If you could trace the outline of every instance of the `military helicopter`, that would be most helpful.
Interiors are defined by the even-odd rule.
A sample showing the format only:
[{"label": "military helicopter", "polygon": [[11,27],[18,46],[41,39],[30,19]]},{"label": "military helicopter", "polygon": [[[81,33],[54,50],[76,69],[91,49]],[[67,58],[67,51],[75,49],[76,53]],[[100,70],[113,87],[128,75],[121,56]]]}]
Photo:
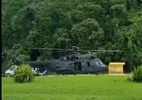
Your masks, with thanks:
[{"label": "military helicopter", "polygon": [[[63,56],[58,59],[47,60],[35,61],[22,61],[15,56],[12,57],[12,60],[14,64],[19,65],[24,63],[28,64],[34,69],[39,69],[39,70],[40,73],[44,73],[46,71],[47,73],[54,72],[57,74],[61,74],[65,75],[70,74],[90,74],[88,73],[93,74],[97,74],[101,72],[107,71],[108,69],[107,65],[106,65],[98,58],[94,56],[90,55],[85,55],[81,54],[79,48],[75,46],[71,49],[68,49],[69,52],[70,50],[70,54]],[[119,52],[119,50],[114,51],[113,49],[113,52]],[[58,49],[59,52],[59,50],[63,50],[66,51],[63,49]],[[36,49],[40,49],[38,48],[33,48]],[[100,51],[98,50],[93,50],[96,51]],[[102,52],[101,49],[100,52]],[[107,51],[108,50],[104,51],[107,52]]]}]

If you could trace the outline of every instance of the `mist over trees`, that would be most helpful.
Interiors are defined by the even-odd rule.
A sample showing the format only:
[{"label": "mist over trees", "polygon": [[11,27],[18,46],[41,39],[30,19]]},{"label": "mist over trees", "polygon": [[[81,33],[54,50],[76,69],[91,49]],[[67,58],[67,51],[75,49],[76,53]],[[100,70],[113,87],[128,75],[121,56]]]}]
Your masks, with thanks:
[{"label": "mist over trees", "polygon": [[2,0],[2,61],[2,72],[8,67],[10,67],[11,63],[12,63],[10,59],[11,54],[17,54],[17,58],[18,57],[23,60],[50,59],[60,55],[56,53],[56,55],[49,51],[43,51],[39,54],[35,51],[33,51],[29,48],[70,48],[74,45],[79,47],[80,49],[93,50],[97,50],[101,49],[108,50],[122,50],[127,52],[113,53],[98,53],[97,55],[101,60],[107,64],[111,61],[122,61],[126,63],[126,68],[130,68],[134,66],[142,65],[142,0],[15,0]]}]

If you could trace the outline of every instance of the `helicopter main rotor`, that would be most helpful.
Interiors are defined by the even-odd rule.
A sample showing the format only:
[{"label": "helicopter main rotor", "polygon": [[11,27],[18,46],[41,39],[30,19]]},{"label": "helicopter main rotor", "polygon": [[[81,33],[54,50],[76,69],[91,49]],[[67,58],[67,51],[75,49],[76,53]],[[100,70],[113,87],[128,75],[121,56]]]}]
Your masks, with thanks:
[{"label": "helicopter main rotor", "polygon": [[79,54],[81,52],[87,53],[90,52],[108,52],[106,53],[111,52],[125,52],[127,51],[117,50],[100,50],[102,49],[98,50],[82,50],[78,48],[80,47],[76,46],[72,46],[72,48],[71,49],[67,49],[53,48],[31,48],[29,49],[38,50],[47,50],[53,52],[58,52],[56,53],[60,52],[58,53],[63,52],[69,52],[73,54]]}]

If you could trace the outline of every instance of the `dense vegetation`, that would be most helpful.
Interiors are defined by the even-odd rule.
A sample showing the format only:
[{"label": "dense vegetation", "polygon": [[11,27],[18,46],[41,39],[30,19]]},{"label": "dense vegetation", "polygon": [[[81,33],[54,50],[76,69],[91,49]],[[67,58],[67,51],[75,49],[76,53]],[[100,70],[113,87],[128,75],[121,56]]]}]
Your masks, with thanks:
[{"label": "dense vegetation", "polygon": [[98,53],[97,56],[107,64],[110,61],[123,61],[127,63],[125,68],[133,66],[137,66],[142,64],[142,29],[142,0],[16,0],[18,1],[12,0],[2,0],[2,66],[3,72],[7,66],[8,68],[11,64],[10,59],[10,55],[15,52],[19,58],[23,60],[49,59],[54,57],[58,57],[58,54],[54,54],[50,51],[43,51],[39,54],[29,48],[47,48],[51,47],[56,48],[69,48],[75,45],[83,49],[118,49],[126,51],[122,53]]},{"label": "dense vegetation", "polygon": [[14,73],[14,78],[15,82],[22,83],[30,82],[33,81],[34,77],[34,75],[32,71],[31,66],[30,66],[27,64],[23,64],[18,67],[17,68]]},{"label": "dense vegetation", "polygon": [[133,75],[131,79],[132,81],[137,82],[142,82],[142,66],[137,66],[139,67],[135,67],[133,71]]}]

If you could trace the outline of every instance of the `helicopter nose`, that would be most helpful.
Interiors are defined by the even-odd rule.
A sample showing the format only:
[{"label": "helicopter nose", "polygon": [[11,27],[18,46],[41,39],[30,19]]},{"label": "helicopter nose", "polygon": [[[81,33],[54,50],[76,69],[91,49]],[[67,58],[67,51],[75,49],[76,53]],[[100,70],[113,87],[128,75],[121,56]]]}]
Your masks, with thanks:
[{"label": "helicopter nose", "polygon": [[106,71],[108,71],[108,66],[106,64],[105,69],[106,67]]},{"label": "helicopter nose", "polygon": [[108,71],[108,67],[109,66],[105,65],[103,66],[105,71]]},{"label": "helicopter nose", "polygon": [[106,70],[108,70],[108,66],[107,65],[105,66]]}]

